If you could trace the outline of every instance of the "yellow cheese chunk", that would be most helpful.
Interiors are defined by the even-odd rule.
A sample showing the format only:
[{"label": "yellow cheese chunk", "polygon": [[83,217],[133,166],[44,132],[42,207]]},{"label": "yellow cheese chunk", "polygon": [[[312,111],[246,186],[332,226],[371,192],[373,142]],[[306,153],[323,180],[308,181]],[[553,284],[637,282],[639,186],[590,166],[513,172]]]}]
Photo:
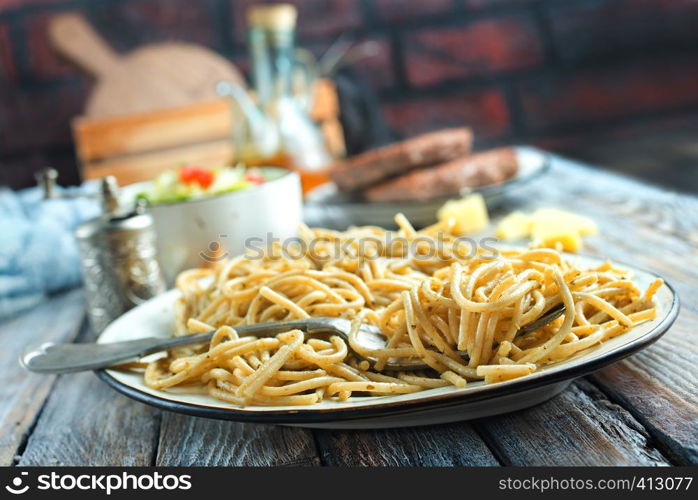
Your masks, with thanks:
[{"label": "yellow cheese chunk", "polygon": [[447,202],[439,209],[437,214],[439,222],[445,222],[452,218],[454,220],[453,233],[459,235],[463,235],[472,233],[483,230],[489,223],[489,218],[485,202],[483,198],[480,194],[475,193],[459,200],[451,200]]},{"label": "yellow cheese chunk", "polygon": [[525,238],[529,236],[531,231],[532,220],[530,216],[519,211],[515,211],[503,218],[498,224],[496,228],[495,235],[498,238],[504,240],[511,240]]},{"label": "yellow cheese chunk", "polygon": [[551,208],[541,208],[530,214],[519,212],[513,212],[500,221],[496,229],[496,236],[501,239],[508,240],[524,238],[529,236],[533,239],[534,245],[552,248],[558,248],[570,252],[576,252],[582,248],[582,236],[598,233],[598,227],[592,219],[562,210]]},{"label": "yellow cheese chunk", "polygon": [[598,228],[595,222],[590,218],[562,210],[550,208],[542,208],[535,211],[531,217],[534,225],[553,225],[551,226],[565,225],[576,230],[582,236],[594,234],[598,233]]},{"label": "yellow cheese chunk", "polygon": [[531,234],[533,241],[536,246],[542,246],[548,248],[557,248],[561,245],[561,250],[569,252],[578,252],[582,247],[582,241],[580,233],[577,228],[572,226],[565,221],[546,221],[542,222],[534,220],[531,230]]}]

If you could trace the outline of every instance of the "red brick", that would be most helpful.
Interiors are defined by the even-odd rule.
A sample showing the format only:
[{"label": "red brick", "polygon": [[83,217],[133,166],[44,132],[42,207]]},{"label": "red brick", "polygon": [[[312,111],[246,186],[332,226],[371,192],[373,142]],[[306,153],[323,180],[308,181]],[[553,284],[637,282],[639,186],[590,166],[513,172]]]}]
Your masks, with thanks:
[{"label": "red brick", "polygon": [[0,150],[5,153],[25,150],[40,149],[50,147],[66,147],[72,144],[70,124],[71,119],[82,111],[87,91],[82,87],[71,86],[57,88],[53,87],[31,90],[12,88],[0,93],[0,128],[3,132],[0,136]]},{"label": "red brick", "polygon": [[218,39],[215,25],[214,0],[121,0],[117,2],[100,3],[90,8],[91,18],[100,33],[104,34],[117,49],[133,49],[142,44],[168,40],[186,41],[212,47],[217,47]]},{"label": "red brick", "polygon": [[[391,48],[389,42],[385,37],[378,36],[374,37],[357,38],[355,42],[357,44],[364,43],[369,44],[366,49],[375,50],[375,55],[359,59],[350,65],[359,70],[374,87],[379,88],[386,88],[391,86],[394,82],[394,75],[391,57]],[[328,48],[332,41],[325,41],[317,43],[308,43],[303,45],[318,57],[322,55]]]},{"label": "red brick", "polygon": [[600,70],[582,70],[555,77],[543,78],[520,85],[518,93],[521,100],[527,126],[534,130],[551,129],[561,126],[599,122],[635,115],[639,113],[669,109],[675,109],[691,105],[698,105],[698,67],[692,57],[667,61],[647,62]]},{"label": "red brick", "polygon": [[466,26],[423,30],[408,36],[406,43],[406,60],[408,80],[412,84],[418,86],[426,86],[448,80],[495,74],[531,67],[541,63],[543,57],[541,44],[531,21],[527,17],[513,16],[496,19],[485,19]]},{"label": "red brick", "polygon": [[0,0],[0,13],[6,11],[12,10],[20,7],[29,6],[49,4],[57,2],[62,0]]},{"label": "red brick", "polygon": [[529,4],[540,1],[538,0],[464,0],[465,7],[468,9],[484,9],[493,7],[510,6]]},{"label": "red brick", "polygon": [[673,46],[681,48],[688,46],[698,47],[698,3],[694,0],[605,0],[571,5],[560,2],[551,5],[546,13],[552,32],[557,51],[564,60],[579,62],[605,55]]},{"label": "red brick", "polygon": [[[167,40],[181,40],[214,47],[218,41],[212,26],[213,15],[207,8],[208,2],[191,2],[187,0],[128,0],[115,3],[98,3],[89,12],[89,20],[115,50],[123,52],[136,48],[140,45]],[[59,11],[52,10],[37,13],[27,17],[25,21],[25,28],[28,34],[28,60],[30,76],[39,79],[49,79],[80,73],[73,65],[65,61],[55,51],[48,40],[46,31],[49,19]]]},{"label": "red brick", "polygon": [[16,68],[12,52],[12,48],[10,39],[8,26],[4,24],[0,24],[0,83],[4,82],[13,81],[16,79]]},{"label": "red brick", "polygon": [[453,0],[432,0],[428,1],[420,0],[375,0],[375,8],[380,19],[389,22],[397,22],[409,20],[421,19],[425,17],[447,14],[453,10],[454,4]]},{"label": "red brick", "polygon": [[497,89],[486,89],[477,91],[465,91],[449,95],[434,97],[422,97],[405,102],[391,103],[384,105],[384,110],[389,124],[409,136],[440,128],[466,125],[473,127],[477,138],[492,138],[502,136],[509,131],[509,115],[504,97]]},{"label": "red brick", "polygon": [[38,79],[51,78],[79,74],[80,72],[76,67],[61,57],[50,44],[47,37],[47,30],[48,24],[52,16],[56,15],[55,11],[44,12],[28,17],[24,22],[27,35],[27,49],[28,69],[32,77]]},{"label": "red brick", "polygon": [[[296,5],[298,9],[298,33],[300,38],[310,38],[335,37],[347,30],[358,28],[362,22],[360,8],[360,2],[356,0],[291,0],[287,2]],[[269,3],[279,3],[274,1],[244,0],[230,0],[231,8],[235,30],[235,39],[239,42],[245,42],[247,27],[247,9],[254,4]]]}]

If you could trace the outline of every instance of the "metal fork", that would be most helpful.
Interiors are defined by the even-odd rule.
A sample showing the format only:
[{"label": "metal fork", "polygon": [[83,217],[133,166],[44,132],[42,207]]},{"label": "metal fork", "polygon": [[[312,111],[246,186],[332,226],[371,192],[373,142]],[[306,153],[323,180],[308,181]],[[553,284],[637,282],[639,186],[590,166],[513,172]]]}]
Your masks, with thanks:
[{"label": "metal fork", "polygon": [[[211,332],[170,338],[147,337],[135,340],[111,343],[54,344],[50,343],[27,349],[21,357],[20,362],[26,369],[34,372],[57,374],[102,369],[176,347],[210,342],[215,332]],[[283,322],[236,326],[235,330],[242,336],[270,337],[294,329],[301,330],[310,336],[326,333],[338,335],[347,341],[351,327],[351,321],[343,318],[312,317],[305,319]],[[385,347],[388,339],[377,327],[370,325],[361,325],[355,341],[369,351]],[[417,358],[390,358],[385,365],[385,370],[394,370],[412,371],[427,369],[427,365]],[[564,306],[558,305],[533,322],[523,327],[517,332],[517,336],[531,332],[551,322],[563,314]],[[458,351],[462,357],[467,358],[467,353]]]}]

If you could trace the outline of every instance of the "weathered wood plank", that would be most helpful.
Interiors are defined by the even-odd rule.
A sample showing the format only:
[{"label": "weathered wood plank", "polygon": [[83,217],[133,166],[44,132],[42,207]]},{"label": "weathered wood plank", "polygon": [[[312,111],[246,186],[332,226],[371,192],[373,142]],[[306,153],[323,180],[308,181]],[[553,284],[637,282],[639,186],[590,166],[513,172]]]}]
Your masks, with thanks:
[{"label": "weathered wood plank", "polygon": [[[88,465],[99,466],[148,466],[154,462],[160,418],[160,411],[129,399],[110,388],[90,372],[59,376],[23,453],[19,465],[74,466]],[[80,338],[89,338],[91,334],[87,325],[80,334]]]},{"label": "weathered wood plank", "polygon": [[240,423],[185,416],[167,412],[163,413],[156,465],[161,466],[258,466],[319,465],[319,459],[311,432],[305,429]]},{"label": "weathered wood plank", "polygon": [[0,362],[3,374],[3,382],[0,386],[0,465],[11,465],[28,432],[40,411],[56,377],[29,373],[19,365],[18,360],[21,353],[27,346],[47,342],[62,342],[72,340],[77,334],[84,319],[84,303],[81,291],[76,290],[59,295],[36,308],[18,317],[3,323],[0,327]]},{"label": "weathered wood plank", "polygon": [[477,465],[482,466],[499,465],[498,461],[469,423],[456,423],[435,426],[379,430],[346,431],[316,430],[315,433],[323,464],[334,466],[456,466]]},{"label": "weathered wood plank", "polygon": [[495,451],[499,459],[507,465],[553,465],[557,466],[586,465],[670,465],[669,461],[653,445],[647,431],[623,408],[609,401],[603,394],[587,381],[579,380],[559,396],[541,405],[525,410],[477,421],[475,425]]},{"label": "weathered wood plank", "polygon": [[[663,386],[652,382],[655,377],[662,377],[662,373],[652,369],[652,364],[648,363],[649,354],[637,356],[625,362],[616,364],[596,374],[592,378],[612,400],[630,409],[635,418],[646,428],[657,442],[657,447],[666,455],[679,464],[698,464],[698,415],[688,407],[674,390],[672,385]],[[691,372],[680,371],[689,378],[695,378],[695,364]],[[659,347],[652,351],[657,352]]]}]

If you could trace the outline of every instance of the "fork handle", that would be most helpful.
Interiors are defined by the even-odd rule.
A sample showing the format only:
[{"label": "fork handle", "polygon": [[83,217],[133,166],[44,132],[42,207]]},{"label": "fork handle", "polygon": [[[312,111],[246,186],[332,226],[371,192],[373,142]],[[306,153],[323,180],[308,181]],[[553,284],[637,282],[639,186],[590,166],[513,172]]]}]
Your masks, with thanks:
[{"label": "fork handle", "polygon": [[[101,344],[93,343],[69,344],[45,344],[27,349],[20,358],[20,363],[29,371],[47,374],[71,373],[81,371],[102,369],[175,347],[209,342],[216,331],[206,333],[169,338],[161,338],[151,337],[128,341]],[[316,317],[293,321],[239,326],[234,329],[240,334],[268,337],[293,329],[299,329],[309,332],[332,330],[331,326]]]},{"label": "fork handle", "polygon": [[165,350],[176,346],[187,345],[209,341],[213,335],[213,331],[208,333],[166,339],[151,337],[128,341],[101,344],[93,343],[67,344],[45,344],[27,349],[20,358],[20,362],[28,371],[47,374],[58,374],[100,369],[136,359],[149,354]]}]

